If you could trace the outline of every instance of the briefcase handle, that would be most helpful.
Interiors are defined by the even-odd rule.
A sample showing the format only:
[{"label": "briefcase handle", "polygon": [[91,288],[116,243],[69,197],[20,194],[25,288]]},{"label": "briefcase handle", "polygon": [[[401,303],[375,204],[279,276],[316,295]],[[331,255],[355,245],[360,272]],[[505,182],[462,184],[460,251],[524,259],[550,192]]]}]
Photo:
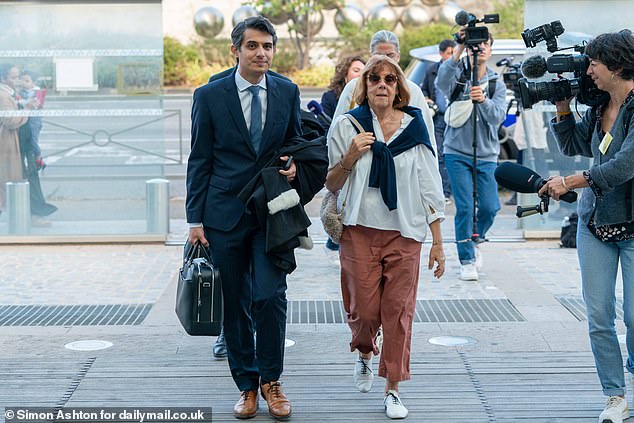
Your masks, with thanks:
[{"label": "briefcase handle", "polygon": [[184,262],[189,262],[196,258],[202,257],[206,259],[211,263],[212,261],[209,254],[207,248],[203,246],[199,239],[192,245],[188,240],[184,246],[185,252]]}]

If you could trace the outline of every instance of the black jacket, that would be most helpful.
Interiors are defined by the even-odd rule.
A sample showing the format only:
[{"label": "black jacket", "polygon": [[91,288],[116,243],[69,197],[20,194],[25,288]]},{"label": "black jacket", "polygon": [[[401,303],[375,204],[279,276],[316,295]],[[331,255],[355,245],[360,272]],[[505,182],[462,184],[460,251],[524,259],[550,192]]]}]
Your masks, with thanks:
[{"label": "black jacket", "polygon": [[[286,142],[281,149],[272,154],[269,161],[264,167],[244,188],[237,196],[245,203],[247,210],[256,215],[259,225],[266,233],[265,252],[276,266],[289,274],[296,268],[296,264],[293,250],[300,245],[298,236],[307,236],[306,230],[311,223],[303,208],[323,186],[328,168],[327,148],[322,141],[323,136],[312,140],[301,137],[296,137]],[[293,189],[298,195],[298,202],[274,214],[270,214],[268,203]],[[297,169],[296,177],[292,184],[288,182],[285,176],[278,173],[281,165],[279,157],[292,155]]]}]

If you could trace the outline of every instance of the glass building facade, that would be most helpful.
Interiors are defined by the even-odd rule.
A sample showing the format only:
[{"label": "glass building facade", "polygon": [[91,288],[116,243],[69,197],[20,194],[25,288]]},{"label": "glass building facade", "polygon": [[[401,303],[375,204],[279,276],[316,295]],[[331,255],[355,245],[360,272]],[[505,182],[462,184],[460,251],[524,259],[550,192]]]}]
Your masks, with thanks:
[{"label": "glass building facade", "polygon": [[[29,121],[18,129],[24,171],[21,180],[9,181],[4,209],[0,217],[0,242],[4,237],[123,236],[140,239],[166,236],[169,219],[165,214],[168,200],[166,174],[170,166],[181,166],[184,162],[180,111],[168,111],[163,106],[162,85],[163,45],[161,1],[37,1],[0,1],[0,63],[4,67],[13,66],[22,74],[30,74],[36,86],[30,91],[23,75],[14,90],[23,108],[17,110],[0,110],[0,120],[18,116],[28,117]],[[30,169],[28,157],[33,151],[33,144],[39,144],[41,159]],[[45,202],[58,208],[38,208],[38,182]],[[0,157],[0,166],[6,166],[10,157]],[[34,97],[41,107],[26,105]],[[29,189],[28,204],[25,200],[25,189]]]}]

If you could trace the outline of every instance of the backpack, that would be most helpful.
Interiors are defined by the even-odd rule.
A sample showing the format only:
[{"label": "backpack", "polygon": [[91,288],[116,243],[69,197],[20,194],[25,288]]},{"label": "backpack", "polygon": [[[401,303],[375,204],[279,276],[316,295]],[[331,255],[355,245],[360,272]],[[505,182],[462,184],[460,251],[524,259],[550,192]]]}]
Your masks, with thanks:
[{"label": "backpack", "polygon": [[576,236],[578,224],[578,215],[575,211],[573,213],[565,217],[562,223],[560,238],[560,248],[576,248]]},{"label": "backpack", "polygon": [[[311,132],[316,132],[318,136],[325,136],[327,132],[327,129],[315,114],[309,111],[301,109],[300,112],[300,119],[302,134],[305,135]],[[308,139],[313,139],[316,137],[312,136]]]}]

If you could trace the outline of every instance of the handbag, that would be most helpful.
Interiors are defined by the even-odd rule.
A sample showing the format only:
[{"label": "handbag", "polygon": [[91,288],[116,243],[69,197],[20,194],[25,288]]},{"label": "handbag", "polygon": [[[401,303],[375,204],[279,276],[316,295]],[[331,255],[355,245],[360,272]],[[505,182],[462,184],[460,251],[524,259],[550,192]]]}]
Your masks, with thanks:
[{"label": "handbag", "polygon": [[[320,209],[320,219],[326,232],[332,241],[338,244],[341,238],[343,230],[343,214],[345,206],[350,189],[350,184],[348,184],[348,188],[340,209],[338,209],[338,199],[341,189],[335,193],[328,191],[327,192],[324,197]],[[353,116],[346,114],[358,133],[364,132],[363,128],[357,120]]]},{"label": "handbag", "polygon": [[188,242],[185,246],[183,264],[179,271],[175,310],[181,324],[188,334],[194,336],[219,336],[222,326],[222,296],[220,271],[213,264],[207,249],[199,241],[194,245]]}]

